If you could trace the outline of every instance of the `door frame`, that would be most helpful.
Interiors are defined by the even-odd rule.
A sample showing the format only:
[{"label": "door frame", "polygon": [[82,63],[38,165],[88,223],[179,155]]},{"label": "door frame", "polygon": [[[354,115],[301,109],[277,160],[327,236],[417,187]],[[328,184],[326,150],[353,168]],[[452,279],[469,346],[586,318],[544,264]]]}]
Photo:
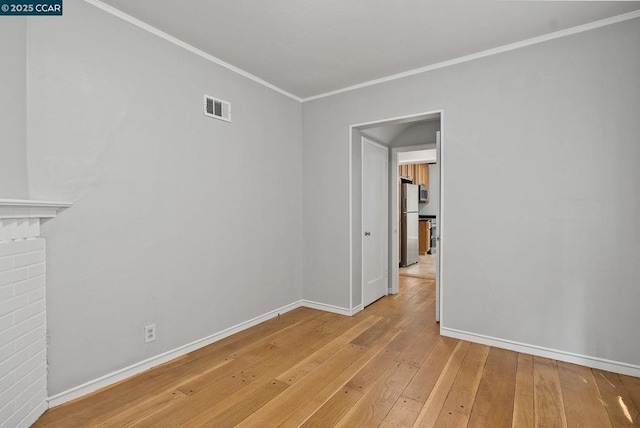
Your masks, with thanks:
[{"label": "door frame", "polygon": [[[360,180],[363,190],[364,188],[364,151],[365,139],[367,143],[384,150],[386,157],[386,170],[387,178],[389,175],[389,147],[380,144],[365,136],[361,136],[361,175]],[[389,240],[389,225],[390,225],[388,212],[386,226],[382,232],[386,235],[387,257],[386,256],[387,262],[384,268],[387,276],[387,284],[385,288],[385,297],[389,294],[390,290],[389,283],[390,279],[389,272],[389,249],[390,245]],[[364,258],[364,251],[365,241],[362,237],[361,242],[361,300],[362,310],[365,306],[364,300],[365,292]],[[361,190],[361,236],[364,236],[364,192]],[[387,208],[390,203],[389,199],[390,195],[389,183],[387,179]]]},{"label": "door frame", "polygon": [[[445,288],[442,268],[445,252],[444,253],[445,231],[443,218],[445,195],[443,183],[445,143],[445,118],[444,109],[439,109],[428,111],[349,125],[348,132],[349,132],[348,161],[349,184],[348,193],[348,210],[349,224],[348,228],[349,248],[349,314],[352,315],[363,310],[363,294],[361,294],[360,303],[354,306],[353,297],[353,271],[354,267],[353,250],[353,161],[353,132],[358,129],[375,125],[381,125],[385,123],[436,114],[440,114],[440,151],[438,159],[440,160],[439,171],[439,183],[440,203],[438,214],[439,257],[437,261],[438,265],[438,276],[435,280],[439,282],[440,289],[439,302],[435,302],[440,308],[440,328],[442,329],[445,311],[444,310],[443,299]],[[397,284],[398,268],[397,263],[393,263],[392,257],[397,257],[397,247],[394,242],[393,236],[397,237],[398,231],[393,232],[393,217],[397,223],[397,212],[393,216],[391,205],[396,205],[396,203],[390,204],[389,222],[388,255],[391,268],[388,272],[390,281],[396,281],[395,288],[391,288],[390,292],[398,292]],[[397,176],[397,157],[395,164],[390,159],[389,178],[390,182],[389,193],[391,198],[396,177],[391,174],[394,169]],[[361,275],[361,290],[364,279]],[[418,146],[412,146],[415,151]],[[362,182],[360,191],[362,195]]]}]

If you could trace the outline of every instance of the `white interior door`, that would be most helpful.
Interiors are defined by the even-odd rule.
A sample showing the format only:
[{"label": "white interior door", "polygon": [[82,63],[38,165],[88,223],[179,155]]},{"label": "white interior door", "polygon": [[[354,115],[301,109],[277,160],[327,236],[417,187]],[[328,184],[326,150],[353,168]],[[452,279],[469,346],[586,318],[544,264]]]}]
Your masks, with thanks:
[{"label": "white interior door", "polygon": [[440,176],[439,183],[440,188],[438,198],[438,212],[436,232],[435,243],[436,241],[436,266],[435,289],[435,318],[437,322],[440,322],[440,285],[441,281],[440,274],[440,262],[441,254],[440,235],[442,228],[442,202],[441,204],[442,196],[442,168],[440,156],[441,150],[441,134],[439,130],[436,134],[436,161],[439,168],[439,172]]},{"label": "white interior door", "polygon": [[364,138],[362,138],[362,222],[363,228],[362,253],[363,307],[367,306],[388,293],[388,206],[388,149]]}]

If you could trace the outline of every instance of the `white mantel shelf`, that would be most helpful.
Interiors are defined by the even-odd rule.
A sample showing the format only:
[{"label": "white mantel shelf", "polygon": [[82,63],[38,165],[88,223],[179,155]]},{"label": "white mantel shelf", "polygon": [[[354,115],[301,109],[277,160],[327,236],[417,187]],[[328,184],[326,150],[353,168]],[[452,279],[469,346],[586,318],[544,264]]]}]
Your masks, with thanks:
[{"label": "white mantel shelf", "polygon": [[71,207],[72,203],[65,202],[43,201],[33,200],[7,199],[0,199],[0,219],[14,219],[37,218],[52,218],[56,216],[59,210]]},{"label": "white mantel shelf", "polygon": [[27,239],[34,239],[40,236],[40,223],[45,220],[55,217],[60,210],[71,207],[72,203],[62,202],[27,200],[5,199],[0,199],[0,242]]}]

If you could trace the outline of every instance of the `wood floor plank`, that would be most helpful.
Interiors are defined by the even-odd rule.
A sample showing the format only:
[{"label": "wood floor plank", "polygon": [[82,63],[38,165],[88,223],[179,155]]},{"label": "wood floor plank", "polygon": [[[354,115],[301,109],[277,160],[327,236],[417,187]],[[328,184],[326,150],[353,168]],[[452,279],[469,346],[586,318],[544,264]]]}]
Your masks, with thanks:
[{"label": "wood floor plank", "polygon": [[468,427],[475,428],[491,427],[496,428],[507,428],[512,425],[514,404],[514,396],[516,384],[518,357],[516,352],[495,348],[491,348],[486,361],[485,368],[471,412]]},{"label": "wood floor plank", "polygon": [[414,366],[394,362],[378,380],[371,389],[364,394],[364,395],[336,425],[338,427],[356,427],[377,426],[381,423],[417,370]]},{"label": "wood floor plank", "polygon": [[218,428],[235,427],[242,421],[254,413],[272,399],[290,386],[286,383],[273,379],[246,399],[238,402],[231,407],[207,422],[199,426],[210,428]]},{"label": "wood floor plank", "polygon": [[[331,402],[335,399],[344,405],[345,402],[354,403],[349,407],[350,409],[357,400],[368,390],[360,388],[356,389],[347,383],[349,379],[353,378],[356,373],[364,367],[373,359],[375,355],[379,354],[383,346],[381,343],[379,348],[370,348],[357,360],[346,369],[338,375],[330,377],[329,381],[323,389],[313,395],[311,399],[307,400],[291,413],[287,419],[283,422],[282,427],[298,427],[304,424],[312,417],[318,415],[322,415],[327,408],[332,412],[336,412],[339,407],[337,402]],[[345,395],[352,391],[357,391],[357,394]],[[390,336],[394,333],[390,332]]]},{"label": "wood floor plank", "polygon": [[[304,426],[334,426],[375,383],[375,382],[393,362],[394,355],[383,351],[385,345],[391,341],[400,331],[394,329],[387,332],[387,338],[378,342],[377,346],[369,349],[367,356],[353,366],[357,371],[346,384],[343,388],[337,391],[314,410],[311,416],[306,416],[306,422],[302,412],[297,412],[286,422],[291,423],[296,420],[304,421]],[[319,398],[323,398],[321,393]]]},{"label": "wood floor plank", "polygon": [[638,411],[619,375],[602,370],[592,369],[594,378],[603,401],[604,401],[609,418],[614,427],[631,426],[639,424],[639,416]]},{"label": "wood floor plank", "polygon": [[383,318],[358,336],[350,342],[353,344],[359,346],[365,347],[369,347],[382,335],[391,328],[393,328],[395,325],[390,318]]},{"label": "wood floor plank", "polygon": [[276,378],[291,385],[326,361],[341,350],[345,346],[382,318],[375,316],[371,316],[364,319],[336,338],[323,347],[295,365],[279,375]]},{"label": "wood floor plank", "polygon": [[620,379],[627,390],[631,399],[635,403],[636,409],[640,411],[640,378],[633,377],[624,375],[619,375]]},{"label": "wood floor plank", "polygon": [[[185,363],[195,365],[195,363],[205,364],[212,359],[218,360],[222,358],[237,358],[240,354],[249,353],[254,347],[258,347],[267,343],[279,334],[287,330],[295,329],[311,319],[316,318],[322,314],[322,312],[307,308],[299,308],[294,311],[289,312],[270,319],[264,322],[238,333],[225,338],[216,343],[197,350],[183,357],[186,359]],[[153,374],[161,374],[165,372],[170,372],[174,369],[173,364],[173,360],[153,370]]]},{"label": "wood floor plank", "polygon": [[142,423],[155,415],[159,412],[170,408],[177,403],[185,403],[187,396],[177,391],[172,391],[150,396],[142,402],[137,400],[119,408],[113,413],[106,414],[96,419],[100,427],[122,427]]},{"label": "wood floor plank", "polygon": [[[277,374],[322,346],[322,333],[316,330],[318,322],[298,324],[304,334],[295,335],[295,340],[284,340],[279,342],[284,349],[270,342],[262,342],[257,349],[252,343],[246,348],[251,349],[251,353],[239,352],[240,358],[246,359],[250,356],[255,357],[250,363],[238,366],[229,364],[229,370],[221,373],[217,372],[209,375],[204,374],[198,379],[180,387],[179,390],[189,396],[187,403],[189,407],[195,410],[190,418],[184,419],[190,423],[194,420],[204,423],[217,417],[228,409],[239,405],[240,401],[256,393],[267,380],[274,378]],[[285,332],[281,337],[291,337],[291,332]],[[176,406],[175,410],[179,413],[181,409]]]},{"label": "wood floor plank", "polygon": [[469,415],[467,413],[454,410],[444,410],[443,408],[444,412],[438,415],[438,419],[434,427],[441,428],[463,428],[467,427]]},{"label": "wood floor plank", "polygon": [[35,427],[74,428],[242,426],[247,427],[290,427],[375,426],[502,427],[510,425],[514,428],[569,426],[627,426],[638,421],[640,402],[640,379],[566,364],[439,336],[439,325],[434,322],[434,280],[417,278],[399,277],[400,293],[379,300],[351,318],[307,308],[299,308],[70,403],[49,410],[35,423]]},{"label": "wood floor plank", "polygon": [[[184,400],[180,405],[176,406],[170,405],[164,407],[153,413],[142,418],[136,418],[126,425],[127,428],[147,428],[154,427],[163,428],[182,427],[191,418],[197,413],[197,410],[189,407]],[[106,421],[104,428],[119,428],[123,426],[110,423],[113,421]]]},{"label": "wood floor plank", "polygon": [[[187,403],[200,410],[200,414],[190,423],[202,422],[214,418],[227,408],[235,406],[241,401],[247,399],[268,380],[273,379],[299,361],[303,360],[323,345],[316,336],[307,334],[300,337],[300,341],[295,343],[293,349],[282,349],[274,345],[265,348],[262,359],[240,371],[233,372],[211,384],[206,388],[194,394]],[[216,403],[212,407],[211,403]]]},{"label": "wood floor plank", "polygon": [[[291,385],[288,391],[280,395],[242,422],[242,427],[278,426],[286,420],[289,416],[331,383],[333,376],[337,376],[356,359],[366,353],[367,348],[349,344],[333,357],[320,367],[310,373],[297,383]],[[334,385],[334,390],[339,389],[350,376],[346,376],[339,385]]]},{"label": "wood floor plank", "polygon": [[606,410],[601,404],[602,400],[597,386],[591,370],[585,367],[562,362],[558,362],[558,369],[561,386],[568,428],[603,428],[612,427]]},{"label": "wood floor plank", "polygon": [[[430,355],[437,343],[439,335],[430,325],[421,329],[412,339],[412,346],[407,346],[397,359],[398,362],[414,366],[419,368]],[[419,341],[415,339],[419,337]]]},{"label": "wood floor plank", "polygon": [[483,373],[485,365],[490,350],[489,346],[473,343],[470,346],[447,397],[443,405],[441,413],[446,413],[447,410],[452,410],[466,414],[470,414]]},{"label": "wood floor plank", "polygon": [[307,428],[318,428],[331,427],[335,426],[363,395],[361,391],[349,386],[345,386],[339,390],[300,426]]},{"label": "wood floor plank", "polygon": [[380,428],[392,428],[411,427],[417,418],[422,407],[423,403],[417,401],[400,395],[389,412],[385,417],[380,425]]},{"label": "wood floor plank", "polygon": [[534,359],[534,407],[535,423],[536,427],[566,427],[567,425],[559,378],[556,361],[536,356]]},{"label": "wood floor plank", "polygon": [[512,428],[533,428],[535,423],[534,414],[534,387],[533,356],[524,354],[518,354],[513,413]]},{"label": "wood floor plank", "polygon": [[[215,420],[229,409],[241,406],[243,401],[253,400],[255,395],[264,389],[265,379],[277,380],[271,378],[285,368],[290,366],[291,362],[296,360],[296,356],[288,355],[289,360],[281,353],[272,358],[266,358],[251,370],[246,369],[214,384],[192,396],[187,404],[198,411],[184,426],[188,427],[197,427],[208,424],[211,420]],[[235,387],[235,391],[227,390],[226,382],[231,383],[231,388]],[[267,386],[271,389],[268,381]]]},{"label": "wood floor plank", "polygon": [[[244,400],[238,401],[233,405],[229,407],[219,414],[210,419],[206,422],[195,425],[201,427],[233,427],[253,413],[274,397],[289,387],[286,383],[273,379],[255,390]],[[189,426],[193,422],[181,424],[179,426]],[[190,422],[194,420],[194,418],[190,418]]]},{"label": "wood floor plank", "polygon": [[[345,351],[354,347],[359,353],[356,357],[347,355],[341,358],[335,357],[309,374],[298,383],[294,385],[285,393],[275,399],[245,422],[256,421],[255,426],[263,426],[266,421],[272,425],[279,425],[285,427],[298,427],[322,406],[351,379],[373,359],[392,343],[397,335],[395,330],[391,329],[370,348],[359,347],[350,343],[344,347]],[[246,426],[252,425],[242,423]]]},{"label": "wood floor plank", "polygon": [[470,347],[470,343],[465,341],[460,341],[446,363],[436,382],[431,393],[427,399],[414,425],[418,427],[433,427],[442,408],[464,359]]},{"label": "wood floor plank", "polygon": [[403,396],[419,402],[424,403],[431,393],[443,369],[446,365],[458,342],[447,338],[440,338],[437,342],[433,350],[425,360],[412,380],[403,393]]},{"label": "wood floor plank", "polygon": [[[107,402],[97,393],[91,394],[66,405],[56,408],[56,415],[55,422],[51,423],[47,414],[39,421],[42,425],[59,426],[68,426],[80,422],[85,426],[89,426],[91,421],[106,417],[105,414],[115,412],[119,408],[144,397],[151,391],[174,388],[176,384],[182,383],[185,378],[192,378],[191,374],[212,371],[222,364],[233,361],[232,355],[240,350],[248,351],[248,344],[255,344],[262,340],[266,340],[282,330],[293,327],[307,319],[319,316],[322,312],[306,308],[300,309],[269,320],[235,335],[226,338],[215,344],[203,348],[142,373],[127,380],[108,387],[99,392],[113,395],[114,399]],[[70,412],[65,416],[64,409],[68,407]]]}]

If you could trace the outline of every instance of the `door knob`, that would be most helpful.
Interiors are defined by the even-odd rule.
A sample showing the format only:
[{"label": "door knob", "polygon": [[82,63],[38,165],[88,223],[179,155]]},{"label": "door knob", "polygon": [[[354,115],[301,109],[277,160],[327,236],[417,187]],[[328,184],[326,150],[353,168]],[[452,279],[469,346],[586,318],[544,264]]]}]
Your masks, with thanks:
[{"label": "door knob", "polygon": [[364,235],[367,236],[371,236],[371,233],[369,232],[364,232]]}]

